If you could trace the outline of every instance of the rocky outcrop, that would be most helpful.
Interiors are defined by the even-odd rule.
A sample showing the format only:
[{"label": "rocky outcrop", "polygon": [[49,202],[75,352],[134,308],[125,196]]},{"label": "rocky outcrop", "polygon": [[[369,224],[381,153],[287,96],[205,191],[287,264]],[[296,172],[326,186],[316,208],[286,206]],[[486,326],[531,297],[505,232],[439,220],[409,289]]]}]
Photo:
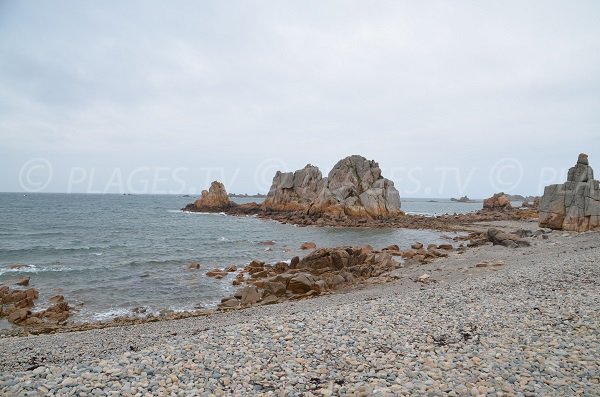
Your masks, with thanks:
[{"label": "rocky outcrop", "polygon": [[[305,298],[341,289],[366,280],[388,275],[402,266],[387,252],[372,252],[361,247],[338,247],[317,249],[302,259],[294,257],[289,264],[282,262],[272,265],[257,261],[252,262],[246,266],[234,281],[234,285],[239,285],[243,282],[248,283],[234,295],[223,299],[220,308],[227,309],[242,307],[258,303],[267,304],[277,303],[283,300],[293,300]],[[248,280],[243,277],[244,273],[249,275]]]},{"label": "rocky outcrop", "polygon": [[237,205],[231,201],[223,184],[217,181],[213,181],[208,191],[206,190],[202,191],[200,198],[193,203],[186,206],[183,210],[201,212],[221,212],[226,211]]},{"label": "rocky outcrop", "polygon": [[600,192],[599,181],[594,179],[593,171],[589,164],[588,155],[581,153],[578,158],[577,164],[568,170],[567,183],[546,186],[539,207],[539,226],[553,229],[574,231],[581,232],[591,230],[600,230]]},{"label": "rocky outcrop", "polygon": [[70,315],[70,308],[67,302],[64,301],[64,297],[60,296],[51,297],[50,301],[54,304],[47,309],[33,313],[31,309],[35,306],[34,302],[39,296],[38,292],[35,288],[21,289],[12,289],[6,286],[0,286],[0,317],[6,316],[9,322],[22,326],[44,326],[64,323]]},{"label": "rocky outcrop", "polygon": [[263,208],[267,210],[279,212],[289,212],[300,211],[304,212],[308,211],[312,204],[316,199],[323,185],[323,179],[320,170],[316,167],[309,164],[302,169],[292,172],[285,173],[277,171],[273,179],[272,185],[266,198],[263,204]]},{"label": "rocky outcrop", "polygon": [[315,216],[324,216],[338,219],[348,217],[383,218],[402,215],[399,192],[395,188],[393,182],[383,177],[378,164],[361,156],[353,155],[339,161],[333,168],[327,177],[323,178],[318,168],[310,165],[293,173],[285,173],[277,172],[267,198],[263,204],[263,208],[268,211],[285,212],[301,212]]},{"label": "rocky outcrop", "polygon": [[495,194],[491,197],[484,200],[483,205],[483,211],[509,211],[513,209],[513,208],[509,199],[503,192]]}]

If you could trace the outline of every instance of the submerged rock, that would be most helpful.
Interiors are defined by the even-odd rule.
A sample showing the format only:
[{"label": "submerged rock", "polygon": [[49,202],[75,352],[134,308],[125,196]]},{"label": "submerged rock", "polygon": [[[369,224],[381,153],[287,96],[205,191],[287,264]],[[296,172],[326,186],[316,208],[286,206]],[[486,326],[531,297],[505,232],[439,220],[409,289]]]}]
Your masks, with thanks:
[{"label": "submerged rock", "polygon": [[575,166],[569,169],[566,183],[546,186],[539,205],[539,226],[553,229],[575,231],[580,232],[600,229],[600,190],[599,181],[594,179],[593,170],[589,165],[588,155],[581,153]]}]

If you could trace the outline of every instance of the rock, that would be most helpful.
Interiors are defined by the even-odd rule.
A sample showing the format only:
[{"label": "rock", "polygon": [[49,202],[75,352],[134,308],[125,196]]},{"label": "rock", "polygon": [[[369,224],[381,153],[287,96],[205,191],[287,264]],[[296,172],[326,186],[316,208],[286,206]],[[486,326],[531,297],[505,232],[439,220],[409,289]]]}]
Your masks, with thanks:
[{"label": "rock", "polygon": [[287,285],[287,290],[295,294],[303,294],[309,291],[314,289],[315,285],[315,281],[314,277],[310,274],[306,273],[299,273],[292,277],[289,281]]},{"label": "rock", "polygon": [[452,251],[454,249],[452,245],[450,244],[441,244],[437,246],[437,248],[443,250]]},{"label": "rock", "polygon": [[304,250],[311,249],[315,249],[317,247],[315,243],[313,242],[303,242],[305,243],[301,244],[300,249]]},{"label": "rock", "polygon": [[581,153],[576,165],[570,169],[565,183],[546,186],[539,205],[539,226],[559,230],[564,230],[581,232],[591,230],[600,230],[600,188],[598,180],[593,179],[593,171],[589,164],[588,155]]},{"label": "rock", "polygon": [[255,304],[261,300],[261,295],[258,290],[255,286],[247,286],[241,290],[241,299],[240,304],[243,306],[251,305]]},{"label": "rock", "polygon": [[265,281],[263,285],[264,293],[266,295],[282,296],[285,295],[286,289],[286,285],[281,282],[275,281]]},{"label": "rock", "polygon": [[336,217],[342,216],[375,218],[386,217],[394,217],[402,214],[401,209],[400,196],[392,181],[382,177],[379,165],[374,161],[370,161],[361,156],[353,155],[340,160],[333,168],[326,179],[324,179],[323,187],[319,192],[318,196],[310,210],[311,213],[321,213]]},{"label": "rock", "polygon": [[201,197],[192,204],[190,204],[183,209],[185,210],[203,212],[220,212],[225,211],[237,206],[237,204],[231,201],[223,184],[217,181],[213,181],[208,191],[206,190],[202,191]]},{"label": "rock", "polygon": [[422,249],[424,247],[422,243],[418,242],[416,243],[411,245],[411,248],[415,250]]},{"label": "rock", "polygon": [[450,201],[455,202],[465,203],[469,203],[472,201],[466,196],[467,195],[463,196],[458,199],[454,198],[450,198]]},{"label": "rock", "polygon": [[237,271],[237,267],[235,265],[232,265],[228,266],[225,270],[225,272],[231,273]]},{"label": "rock", "polygon": [[529,246],[530,243],[522,239],[518,236],[514,234],[507,233],[494,228],[490,228],[486,233],[487,239],[495,245],[502,245],[509,248],[516,248],[520,247]]},{"label": "rock", "polygon": [[27,308],[24,308],[16,310],[9,314],[8,319],[9,322],[17,324],[27,319],[27,317],[31,315],[31,311]]},{"label": "rock", "polygon": [[10,269],[14,270],[16,269],[31,268],[31,266],[26,264],[22,264],[16,263],[14,264],[10,264],[7,266],[9,270]]},{"label": "rock", "polygon": [[232,297],[226,300],[219,305],[217,306],[220,308],[235,308],[240,306],[240,301],[237,299]]},{"label": "rock", "polygon": [[273,179],[272,185],[262,206],[264,210],[282,212],[292,212],[296,211],[307,212],[317,197],[323,185],[323,179],[320,170],[316,167],[309,164],[302,169],[292,172],[283,173],[278,170]]},{"label": "rock", "polygon": [[434,282],[436,281],[430,278],[432,277],[428,274],[423,274],[415,279],[415,281],[420,283],[427,284]]},{"label": "rock", "polygon": [[69,317],[70,313],[70,308],[67,302],[59,302],[50,307],[41,313],[40,314],[41,317],[46,318],[51,321],[59,323],[65,321]]},{"label": "rock", "polygon": [[16,303],[15,304],[15,308],[19,309],[24,308],[32,308],[34,305],[33,299],[31,298],[26,298]]},{"label": "rock", "polygon": [[393,244],[388,246],[384,248],[383,247],[383,251],[399,251],[400,249],[398,245],[397,244]]},{"label": "rock", "polygon": [[501,211],[512,210],[512,206],[508,197],[502,192],[495,194],[491,197],[484,200],[483,207],[483,211]]},{"label": "rock", "polygon": [[327,217],[338,219],[346,217],[367,218],[391,217],[401,215],[399,194],[390,180],[383,178],[378,164],[361,156],[355,155],[340,160],[333,168],[327,178],[323,178],[318,168],[309,164],[304,168],[293,173],[283,173],[278,171],[275,176],[269,192],[262,206],[265,211],[280,212],[299,212],[316,216]]},{"label": "rock", "polygon": [[216,268],[214,268],[206,273],[207,276],[210,277],[218,278],[222,278],[228,274],[228,273],[220,269]]},{"label": "rock", "polygon": [[15,285],[24,286],[28,286],[30,281],[30,277],[27,277],[29,276],[21,278],[17,283],[16,281]]},{"label": "rock", "polygon": [[190,270],[199,270],[201,267],[202,266],[198,263],[190,263],[192,264],[188,265],[187,269]]}]

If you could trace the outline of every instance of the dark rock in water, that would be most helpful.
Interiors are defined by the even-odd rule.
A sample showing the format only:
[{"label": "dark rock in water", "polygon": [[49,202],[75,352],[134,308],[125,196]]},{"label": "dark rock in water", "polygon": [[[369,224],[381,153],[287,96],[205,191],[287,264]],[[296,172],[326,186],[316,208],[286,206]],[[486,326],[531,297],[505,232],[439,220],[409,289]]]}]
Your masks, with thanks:
[{"label": "dark rock in water", "polygon": [[553,229],[575,231],[580,232],[600,229],[600,190],[599,181],[594,179],[593,171],[589,164],[588,155],[581,153],[578,158],[577,164],[569,170],[567,180],[564,184],[558,184],[546,186],[539,205],[539,226]]},{"label": "dark rock in water", "polygon": [[217,181],[213,181],[208,191],[206,190],[202,191],[201,197],[192,204],[188,204],[183,210],[189,211],[208,212],[222,212],[230,209],[238,205],[231,201],[223,184]]},{"label": "dark rock in water", "polygon": [[313,242],[303,242],[305,243],[301,244],[300,249],[305,250],[310,249],[314,249],[316,248],[316,244]]},{"label": "dark rock in water", "polygon": [[456,202],[465,203],[469,203],[473,201],[466,196],[464,196],[458,199],[454,198],[449,199],[451,200],[449,201]]}]

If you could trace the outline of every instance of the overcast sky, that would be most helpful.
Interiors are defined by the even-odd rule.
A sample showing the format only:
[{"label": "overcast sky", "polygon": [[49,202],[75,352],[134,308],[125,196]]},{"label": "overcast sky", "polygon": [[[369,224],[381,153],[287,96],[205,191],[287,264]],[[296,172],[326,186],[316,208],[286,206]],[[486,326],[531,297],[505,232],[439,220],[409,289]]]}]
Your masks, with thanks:
[{"label": "overcast sky", "polygon": [[276,169],[291,171],[312,163],[326,174],[339,158],[356,153],[378,161],[385,175],[394,181],[402,197],[488,196],[495,191],[528,194],[540,194],[545,184],[563,182],[578,153],[585,150],[600,175],[600,1],[299,1],[295,2],[265,1],[0,1],[0,191],[175,193],[198,194],[212,179],[221,179],[231,192],[266,192]]}]

